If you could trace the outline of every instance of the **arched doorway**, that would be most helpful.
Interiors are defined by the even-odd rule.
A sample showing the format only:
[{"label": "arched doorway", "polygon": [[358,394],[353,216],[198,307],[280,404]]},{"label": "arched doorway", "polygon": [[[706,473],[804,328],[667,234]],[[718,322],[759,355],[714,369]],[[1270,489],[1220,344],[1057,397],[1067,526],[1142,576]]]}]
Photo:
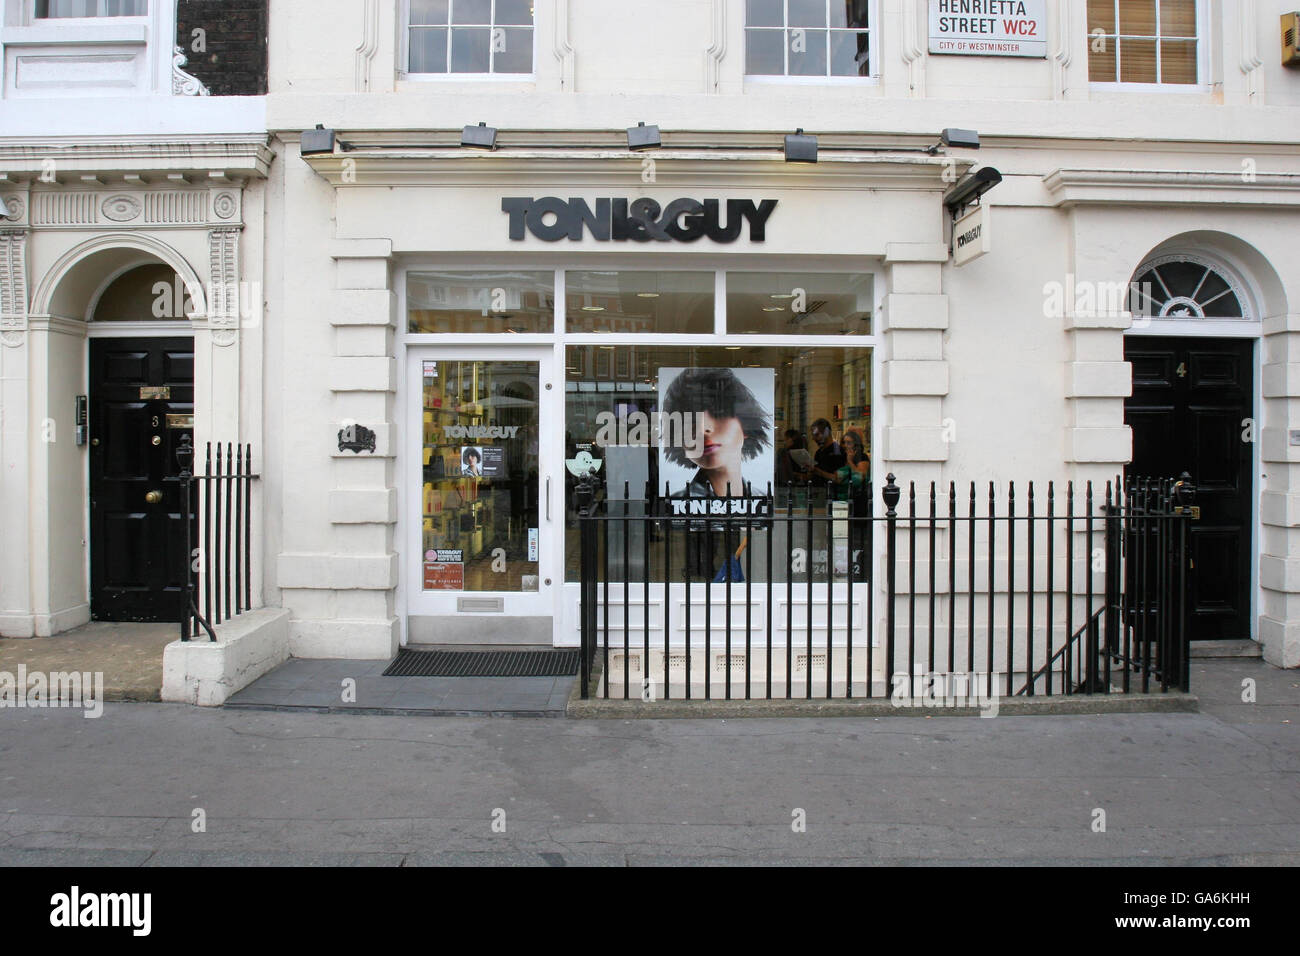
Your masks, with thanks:
[{"label": "arched doorway", "polygon": [[1190,529],[1192,567],[1188,568],[1190,601],[1188,624],[1191,640],[1243,639],[1252,637],[1251,577],[1255,527],[1256,357],[1259,323],[1247,285],[1226,262],[1207,254],[1170,252],[1149,258],[1134,272],[1135,294],[1134,325],[1125,338],[1125,357],[1132,367],[1132,394],[1125,402],[1126,422],[1133,432],[1133,454],[1127,477],[1173,477],[1188,472],[1196,483],[1196,510]]},{"label": "arched doorway", "polygon": [[198,540],[194,509],[183,513],[175,452],[182,436],[194,434],[194,339],[186,330],[187,303],[184,284],[170,266],[154,261],[127,267],[108,280],[90,306],[88,362],[89,412],[89,561],[91,618],[109,621],[179,621],[182,615],[185,525],[190,523],[192,540]]}]

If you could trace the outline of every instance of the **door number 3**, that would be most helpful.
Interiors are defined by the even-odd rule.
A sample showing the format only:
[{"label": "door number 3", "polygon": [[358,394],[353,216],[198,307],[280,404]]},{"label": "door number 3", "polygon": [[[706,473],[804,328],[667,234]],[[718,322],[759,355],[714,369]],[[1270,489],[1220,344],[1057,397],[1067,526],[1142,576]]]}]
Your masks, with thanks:
[{"label": "door number 3", "polygon": [[152,428],[158,428],[160,424],[160,420],[159,416],[152,416]]}]

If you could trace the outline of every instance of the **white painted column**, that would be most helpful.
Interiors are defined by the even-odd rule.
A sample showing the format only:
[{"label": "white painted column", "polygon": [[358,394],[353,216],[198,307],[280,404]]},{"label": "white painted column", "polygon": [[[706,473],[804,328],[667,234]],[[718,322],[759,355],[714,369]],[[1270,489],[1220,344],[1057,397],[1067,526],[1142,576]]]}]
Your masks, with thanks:
[{"label": "white painted column", "polygon": [[1261,454],[1264,476],[1261,498],[1262,537],[1259,546],[1261,600],[1259,611],[1258,633],[1265,660],[1282,667],[1300,667],[1300,312],[1264,319],[1262,392],[1263,413]]},{"label": "white painted column", "polygon": [[397,652],[400,631],[395,609],[399,562],[395,547],[397,509],[395,438],[397,368],[393,353],[396,300],[390,286],[391,240],[336,240],[330,253],[336,264],[336,287],[330,298],[329,320],[334,330],[334,355],[325,371],[333,401],[331,429],[340,430],[353,423],[376,432],[375,452],[331,449],[332,471],[328,501],[330,553],[323,554],[282,554],[279,559],[279,586],[285,590],[285,605],[330,609],[331,619],[297,617],[291,628],[291,654],[307,657],[389,658]]},{"label": "white painted column", "polygon": [[35,635],[31,598],[31,571],[26,544],[30,535],[28,497],[29,384],[27,263],[26,252],[28,237],[27,229],[0,229],[0,542],[6,543],[0,549],[0,637],[30,637]]}]

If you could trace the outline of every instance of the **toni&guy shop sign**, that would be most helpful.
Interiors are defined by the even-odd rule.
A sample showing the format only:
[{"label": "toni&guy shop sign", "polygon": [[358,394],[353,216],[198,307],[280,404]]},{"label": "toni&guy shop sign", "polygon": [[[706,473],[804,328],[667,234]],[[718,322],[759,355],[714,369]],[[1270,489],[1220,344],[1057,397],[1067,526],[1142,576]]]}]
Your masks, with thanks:
[{"label": "toni&guy shop sign", "polygon": [[692,242],[705,237],[720,243],[730,243],[739,238],[746,224],[751,242],[764,242],[766,223],[778,202],[771,198],[758,201],[738,199],[721,200],[680,198],[671,201],[665,206],[653,199],[601,198],[594,200],[594,207],[583,199],[504,197],[501,210],[509,215],[509,239],[525,240],[526,232],[543,241],[582,240],[585,231],[596,241],[669,241]]}]

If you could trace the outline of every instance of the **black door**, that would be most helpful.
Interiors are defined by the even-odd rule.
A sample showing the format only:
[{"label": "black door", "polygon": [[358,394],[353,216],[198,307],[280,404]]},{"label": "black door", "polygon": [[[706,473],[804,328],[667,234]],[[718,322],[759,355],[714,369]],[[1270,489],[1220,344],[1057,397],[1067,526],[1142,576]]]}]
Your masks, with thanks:
[{"label": "black door", "polygon": [[[171,479],[178,473],[174,450],[183,434],[192,434],[193,396],[193,342],[192,338],[90,339],[90,505],[91,603],[92,619],[114,621],[180,621],[185,562],[185,525],[181,512],[179,483]],[[197,526],[191,513],[192,538],[197,541]]]},{"label": "black door", "polygon": [[1131,476],[1175,477],[1187,471],[1195,481],[1200,517],[1190,523],[1192,569],[1188,573],[1190,639],[1195,640],[1250,638],[1251,537],[1254,523],[1252,470],[1254,430],[1252,418],[1253,340],[1129,336],[1125,340],[1125,354],[1133,369],[1133,394],[1126,402],[1126,420],[1133,430],[1133,461],[1126,473]]}]

